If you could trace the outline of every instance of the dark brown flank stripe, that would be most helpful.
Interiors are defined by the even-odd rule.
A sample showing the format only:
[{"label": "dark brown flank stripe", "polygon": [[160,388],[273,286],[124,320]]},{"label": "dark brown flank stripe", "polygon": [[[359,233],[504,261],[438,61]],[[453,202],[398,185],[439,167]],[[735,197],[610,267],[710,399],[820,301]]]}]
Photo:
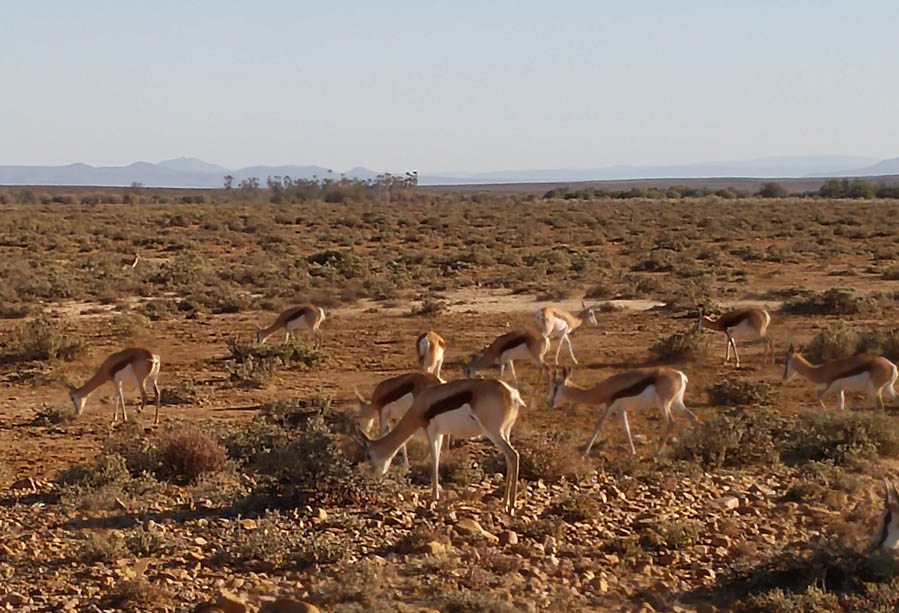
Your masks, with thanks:
[{"label": "dark brown flank stripe", "polygon": [[300,318],[306,315],[312,310],[308,307],[300,307],[293,313],[287,317],[286,321],[289,322]]},{"label": "dark brown flank stripe", "polygon": [[113,376],[130,365],[132,360],[130,358],[126,358],[121,360],[115,364],[111,367],[110,372]]},{"label": "dark brown flank stripe", "polygon": [[636,396],[643,392],[646,388],[655,383],[655,377],[650,375],[625,388],[614,393],[611,398],[610,402],[613,402],[618,399],[623,398]]},{"label": "dark brown flank stripe", "polygon": [[507,341],[500,347],[499,353],[500,355],[507,351],[520,345],[526,343],[527,337],[523,335],[518,335]]},{"label": "dark brown flank stripe", "polygon": [[443,399],[431,405],[423,415],[429,421],[438,415],[455,410],[466,404],[472,405],[473,394],[470,390],[466,390]]},{"label": "dark brown flank stripe", "polygon": [[719,321],[724,330],[735,327],[750,317],[752,311],[746,310],[723,314]]},{"label": "dark brown flank stripe", "polygon": [[833,380],[846,378],[856,376],[868,371],[869,367],[869,364],[862,364],[849,369],[842,373],[833,379]]},{"label": "dark brown flank stripe", "polygon": [[415,387],[414,383],[409,382],[394,389],[384,396],[382,406],[385,406],[398,400],[404,396],[414,391]]},{"label": "dark brown flank stripe", "polygon": [[892,520],[892,510],[888,509],[885,514],[883,521],[883,525],[880,537],[878,543],[878,547],[882,545],[886,540],[888,536],[888,532],[889,524]]}]

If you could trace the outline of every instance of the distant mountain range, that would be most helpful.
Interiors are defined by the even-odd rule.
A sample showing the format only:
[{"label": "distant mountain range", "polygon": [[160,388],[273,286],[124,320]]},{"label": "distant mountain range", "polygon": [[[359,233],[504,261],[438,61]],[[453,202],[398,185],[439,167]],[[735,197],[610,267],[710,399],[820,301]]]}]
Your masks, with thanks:
[{"label": "distant mountain range", "polygon": [[[622,165],[591,169],[508,170],[479,173],[444,173],[424,174],[419,178],[421,185],[442,185],[561,182],[656,178],[714,178],[718,177],[781,178],[899,175],[899,157],[885,160],[860,156],[814,155],[815,156],[770,157],[739,161],[711,162],[680,165],[628,166]],[[60,166],[0,166],[0,185],[130,186],[135,181],[149,187],[184,187],[207,188],[223,187],[225,174],[233,176],[235,186],[245,179],[256,177],[264,184],[267,177],[276,176],[307,179],[331,177],[337,180],[341,174],[319,166],[254,166],[237,169],[230,169],[194,158],[182,157],[156,163],[138,162],[125,166],[96,167],[79,163]],[[372,179],[381,173],[362,167],[355,167],[343,173],[347,178]]]}]

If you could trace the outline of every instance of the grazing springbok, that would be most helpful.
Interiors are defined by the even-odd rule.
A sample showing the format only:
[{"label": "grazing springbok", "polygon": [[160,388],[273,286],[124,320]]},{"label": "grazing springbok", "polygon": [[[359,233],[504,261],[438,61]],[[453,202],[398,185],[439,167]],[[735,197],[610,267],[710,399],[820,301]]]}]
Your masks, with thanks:
[{"label": "grazing springbok", "polygon": [[698,329],[706,329],[725,333],[727,341],[725,364],[729,363],[731,347],[733,351],[738,369],[740,364],[735,337],[739,337],[743,340],[753,340],[762,339],[766,342],[765,359],[770,354],[772,362],[774,358],[774,344],[772,339],[766,334],[771,317],[767,310],[759,308],[750,308],[726,312],[716,319],[704,316],[702,310],[699,311]]},{"label": "grazing springbok", "polygon": [[606,420],[617,411],[621,412],[624,428],[628,438],[631,454],[636,454],[627,417],[627,411],[658,407],[666,424],[664,432],[659,442],[658,453],[662,450],[670,435],[674,424],[672,407],[684,413],[695,426],[698,422],[697,416],[684,405],[684,395],[688,379],[684,373],[667,367],[663,367],[627,372],[611,376],[591,388],[582,388],[570,382],[571,372],[567,367],[562,369],[561,378],[556,371],[548,400],[549,408],[556,408],[568,402],[606,407],[584,452],[584,456],[588,455]]},{"label": "grazing springbok", "polygon": [[[372,400],[368,403],[354,386],[354,392],[359,404],[358,425],[364,432],[368,433],[377,418],[378,422],[378,433],[381,437],[397,424],[412,405],[415,397],[425,388],[443,383],[435,374],[423,372],[414,372],[382,380],[376,387],[372,395]],[[409,465],[406,447],[404,443],[402,449],[405,465]]]},{"label": "grazing springbok", "polygon": [[460,379],[427,388],[415,397],[413,404],[394,429],[380,439],[372,440],[358,428],[354,438],[363,448],[378,473],[384,475],[397,451],[420,429],[424,429],[429,441],[432,463],[432,493],[434,501],[439,499],[439,458],[443,435],[450,435],[466,438],[484,435],[503,453],[506,463],[506,484],[503,509],[514,515],[519,465],[519,455],[509,441],[510,432],[517,418],[520,407],[526,406],[516,389],[496,379]]},{"label": "grazing springbok", "polygon": [[256,327],[256,336],[258,344],[264,343],[267,338],[282,328],[285,330],[285,342],[289,341],[291,332],[301,327],[307,327],[312,333],[316,342],[315,347],[319,349],[322,345],[322,335],[320,327],[325,318],[325,314],[322,308],[311,304],[291,308],[282,312],[271,325],[265,328]]},{"label": "grazing springbok", "polygon": [[528,359],[540,368],[540,377],[538,381],[542,380],[544,372],[548,373],[550,368],[545,362],[544,358],[550,342],[547,338],[525,331],[520,330],[503,334],[492,342],[486,349],[481,356],[473,358],[464,368],[464,377],[473,377],[480,371],[494,365],[499,364],[500,369],[499,378],[503,377],[506,366],[510,368],[513,378],[517,383],[517,377],[514,367],[514,359]]},{"label": "grazing springbok", "polygon": [[537,328],[541,335],[549,340],[560,338],[555,354],[555,364],[558,365],[560,351],[564,342],[566,344],[573,363],[578,363],[574,355],[570,339],[570,335],[586,322],[594,326],[598,325],[595,313],[595,305],[587,306],[582,299],[582,310],[576,315],[557,307],[549,306],[542,307],[535,312],[535,317]]},{"label": "grazing springbok", "polygon": [[899,492],[894,484],[886,479],[884,479],[885,490],[884,509],[879,520],[877,528],[871,539],[870,548],[884,552],[895,550],[899,544]]},{"label": "grazing springbok", "polygon": [[132,270],[136,267],[138,263],[140,258],[139,254],[135,252],[132,258],[126,258],[122,260],[122,270]]},{"label": "grazing springbok", "polygon": [[884,357],[864,354],[830,361],[820,365],[812,365],[801,355],[802,347],[797,349],[791,344],[786,354],[783,380],[787,381],[797,374],[812,382],[825,385],[816,395],[823,409],[825,407],[823,399],[827,394],[837,393],[839,410],[844,410],[845,406],[844,392],[867,392],[872,398],[876,409],[883,409],[883,396],[884,391],[894,401],[897,397],[894,385],[899,374],[896,365]]},{"label": "grazing springbok", "polygon": [[416,342],[416,350],[419,368],[425,372],[435,374],[443,383],[443,379],[440,376],[440,372],[444,359],[446,347],[446,342],[440,335],[433,331],[428,331],[418,336]]},{"label": "grazing springbok", "polygon": [[99,387],[108,381],[112,383],[115,389],[115,399],[113,425],[117,420],[119,407],[121,406],[123,421],[128,421],[122,385],[126,381],[133,382],[141,394],[140,412],[145,408],[148,397],[146,382],[150,381],[154,390],[156,407],[154,423],[159,424],[160,391],[157,383],[160,366],[159,356],[143,348],[128,348],[110,355],[103,361],[94,375],[79,388],[66,384],[77,416],[81,415],[89,396]]}]

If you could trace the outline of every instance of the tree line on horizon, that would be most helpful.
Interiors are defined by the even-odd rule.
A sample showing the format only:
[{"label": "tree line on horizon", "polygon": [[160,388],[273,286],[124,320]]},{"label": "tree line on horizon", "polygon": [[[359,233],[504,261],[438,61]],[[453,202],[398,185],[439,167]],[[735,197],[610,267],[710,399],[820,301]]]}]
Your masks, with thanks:
[{"label": "tree line on horizon", "polygon": [[753,191],[730,187],[715,189],[699,186],[673,185],[666,187],[633,188],[618,190],[610,190],[592,187],[587,187],[576,190],[566,186],[557,187],[544,193],[544,199],[588,199],[611,198],[615,199],[648,198],[658,199],[715,196],[727,199],[736,199],[752,197],[764,198],[811,197],[846,199],[899,199],[899,184],[888,184],[881,182],[874,184],[864,179],[830,178],[825,181],[819,189],[800,192],[792,192],[778,182],[764,182],[757,191]]}]

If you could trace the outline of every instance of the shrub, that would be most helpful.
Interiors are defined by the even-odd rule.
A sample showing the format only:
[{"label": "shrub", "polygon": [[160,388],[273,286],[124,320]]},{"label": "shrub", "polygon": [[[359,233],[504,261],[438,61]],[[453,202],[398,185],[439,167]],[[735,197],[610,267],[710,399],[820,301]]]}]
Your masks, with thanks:
[{"label": "shrub", "polygon": [[76,416],[73,410],[70,408],[55,406],[45,406],[37,411],[32,419],[31,424],[35,426],[46,426],[64,424],[74,421]]},{"label": "shrub", "polygon": [[547,513],[558,516],[569,522],[583,522],[601,516],[601,505],[597,499],[589,495],[581,494],[579,495],[566,497],[554,503],[547,509]]},{"label": "shrub", "polygon": [[824,292],[791,298],[784,303],[781,310],[786,313],[797,314],[850,315],[876,310],[877,301],[872,298],[856,296],[852,290],[837,288],[832,288]]},{"label": "shrub", "polygon": [[72,361],[81,357],[87,353],[87,343],[80,335],[62,332],[55,322],[47,316],[42,316],[29,322],[24,323],[17,331],[14,341],[16,352],[15,358],[24,361],[44,361],[60,359],[66,361]]},{"label": "shrub", "polygon": [[222,444],[205,433],[197,429],[190,428],[171,432],[162,447],[159,473],[170,480],[185,482],[195,481],[201,474],[221,471],[225,468],[226,451]]},{"label": "shrub", "polygon": [[788,196],[789,194],[788,190],[778,183],[774,182],[765,182],[758,191],[757,195],[762,198],[783,198]]},{"label": "shrub", "polygon": [[835,611],[892,611],[899,596],[899,581],[895,578],[896,562],[890,555],[868,555],[838,539],[813,539],[797,548],[793,543],[788,549],[779,549],[753,565],[738,562],[732,563],[713,588],[701,588],[693,593],[702,600],[715,602],[720,608],[740,613],[791,613],[798,610],[819,613]]},{"label": "shrub", "polygon": [[116,532],[111,531],[109,532],[91,532],[80,548],[79,559],[87,563],[104,562],[113,562],[127,555],[128,551],[124,538]]},{"label": "shrub", "polygon": [[771,389],[768,383],[761,381],[753,381],[742,379],[726,379],[711,386],[708,391],[709,402],[715,405],[724,406],[742,406],[768,404],[771,399]]},{"label": "shrub", "polygon": [[[563,432],[540,432],[524,430],[516,433],[512,440],[513,445],[519,453],[519,477],[531,481],[542,480],[546,483],[556,483],[564,479],[575,481],[593,471],[592,465],[580,455],[572,441],[581,435],[577,433]],[[483,467],[485,473],[505,473],[505,458],[500,452],[484,460]]]},{"label": "shrub", "polygon": [[899,329],[888,330],[866,329],[853,326],[845,322],[840,322],[825,328],[803,347],[803,354],[814,363],[818,363],[830,360],[847,357],[861,353],[867,353],[884,356],[893,361],[899,359]]},{"label": "shrub", "polygon": [[673,454],[676,459],[691,461],[706,467],[739,467],[757,464],[769,464],[778,461],[777,433],[783,428],[783,420],[777,412],[770,409],[761,409],[748,412],[741,409],[734,409],[719,414],[712,418],[687,431],[674,446]]},{"label": "shrub", "polygon": [[848,464],[860,458],[879,456],[895,457],[899,452],[899,433],[893,425],[891,416],[876,412],[844,412],[836,414],[819,411],[810,411],[800,414],[793,428],[784,431],[784,440],[781,446],[785,461],[800,464],[812,461],[828,461],[838,466]]},{"label": "shrub", "polygon": [[668,362],[673,361],[695,360],[707,351],[709,344],[709,337],[696,328],[691,328],[684,332],[675,333],[669,336],[659,339],[649,350],[660,360]]},{"label": "shrub", "polygon": [[177,385],[170,387],[162,387],[160,390],[160,400],[161,404],[170,405],[191,405],[196,403],[199,398],[199,393],[196,385],[191,380],[182,380]]},{"label": "shrub", "polygon": [[437,298],[431,297],[427,297],[422,300],[420,305],[413,306],[410,311],[410,316],[435,316],[441,314],[445,309],[445,303]]}]

